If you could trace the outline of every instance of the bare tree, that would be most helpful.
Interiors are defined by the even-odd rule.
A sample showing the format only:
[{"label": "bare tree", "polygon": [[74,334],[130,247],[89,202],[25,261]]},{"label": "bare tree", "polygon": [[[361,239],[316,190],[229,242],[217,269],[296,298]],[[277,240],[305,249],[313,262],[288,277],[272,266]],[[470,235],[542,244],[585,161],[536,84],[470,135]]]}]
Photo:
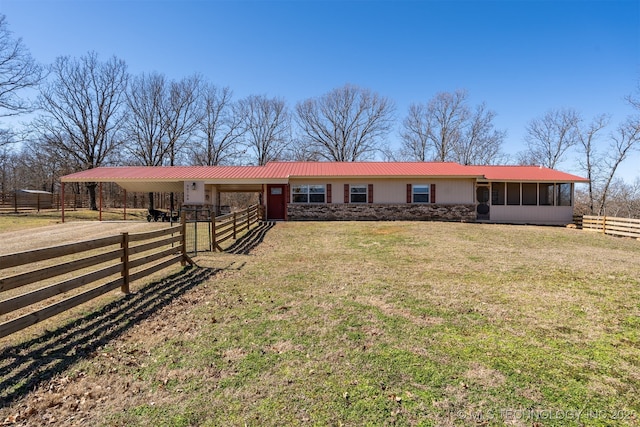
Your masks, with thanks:
[{"label": "bare tree", "polygon": [[589,214],[594,214],[596,193],[595,191],[597,179],[601,176],[602,168],[601,154],[598,152],[596,143],[600,133],[609,123],[610,117],[604,114],[595,117],[585,128],[578,125],[577,134],[578,146],[582,155],[579,161],[581,168],[585,171],[587,180],[589,180],[587,193],[588,205]]},{"label": "bare tree", "polygon": [[0,129],[0,148],[6,146],[15,142],[15,134],[12,130],[8,129]]},{"label": "bare tree", "polygon": [[349,162],[370,158],[383,149],[383,140],[389,132],[393,123],[393,115],[395,108],[391,100],[369,90],[350,85],[345,85],[318,98],[308,99],[296,105],[297,121],[302,134],[302,142],[306,144],[310,151],[316,153],[319,157],[330,161]]},{"label": "bare tree", "polygon": [[184,157],[184,149],[195,132],[202,119],[203,115],[200,103],[200,98],[202,90],[202,81],[199,76],[196,75],[176,81],[172,81],[169,85],[168,92],[164,103],[167,135],[170,152],[169,155],[169,165],[174,167],[179,161],[178,157]]},{"label": "bare tree", "polygon": [[403,121],[401,134],[402,142],[401,155],[405,158],[417,161],[453,161],[465,164],[492,164],[501,162],[504,156],[501,151],[506,132],[495,129],[493,121],[497,113],[487,109],[486,104],[482,103],[473,110],[468,106],[468,93],[464,90],[458,90],[452,93],[446,92],[437,93],[427,104],[411,104],[407,117]]},{"label": "bare tree", "polygon": [[[47,145],[72,157],[81,169],[90,169],[103,165],[123,141],[121,131],[124,120],[123,106],[128,78],[125,62],[114,57],[105,62],[100,62],[96,53],[92,52],[78,59],[60,56],[50,68],[54,79],[42,89],[39,101],[39,106],[43,112],[34,122],[36,132]],[[97,211],[95,189],[96,183],[88,183],[87,187],[89,191],[91,208]]]},{"label": "bare tree", "polygon": [[527,150],[531,157],[539,164],[553,169],[561,162],[569,149],[578,143],[578,126],[582,119],[580,115],[573,109],[557,109],[548,111],[545,115],[540,118],[533,119],[528,125],[526,131],[525,140],[527,144]]},{"label": "bare tree", "polygon": [[[0,14],[0,117],[13,116],[32,111],[33,107],[29,101],[21,96],[22,90],[37,87],[43,78],[43,68],[35,62],[20,38],[15,39],[8,27],[5,15]],[[0,130],[0,147],[14,142],[12,133],[8,129]]]},{"label": "bare tree", "polygon": [[242,125],[244,121],[241,111],[237,104],[232,101],[232,91],[227,87],[220,89],[210,84],[204,88],[203,97],[203,107],[204,113],[199,125],[200,137],[197,144],[193,148],[193,159],[195,164],[209,166],[235,163],[244,152],[241,143],[241,139],[244,135]]},{"label": "bare tree", "polygon": [[9,191],[12,187],[13,184],[10,179],[11,177],[11,172],[13,169],[12,165],[13,163],[11,158],[12,154],[7,149],[7,147],[0,146],[0,193],[4,193]]},{"label": "bare tree", "polygon": [[167,125],[166,110],[164,106],[166,87],[165,76],[153,72],[152,74],[143,74],[132,79],[127,95],[128,118],[125,126],[128,143],[127,148],[137,164],[148,166],[164,166],[168,161],[171,150],[167,133]]},{"label": "bare tree", "polygon": [[407,116],[403,121],[403,129],[401,133],[402,142],[401,153],[402,157],[412,160],[424,162],[432,159],[431,128],[431,121],[427,120],[427,107],[422,104],[410,104],[409,111]]},{"label": "bare tree", "polygon": [[253,95],[240,101],[240,107],[243,120],[243,130],[246,134],[245,141],[247,148],[253,152],[254,156],[252,163],[259,165],[264,165],[269,161],[281,159],[289,146],[291,133],[290,122],[290,115],[284,100]]},{"label": "bare tree", "polygon": [[604,157],[603,162],[608,171],[603,183],[598,211],[598,215],[604,215],[609,190],[619,166],[628,156],[632,150],[636,150],[640,142],[640,118],[632,116],[618,126],[616,133],[611,136],[611,141]]},{"label": "bare tree", "polygon": [[[129,143],[127,147],[136,163],[146,166],[161,166],[168,165],[173,156],[174,147],[170,142],[168,127],[170,121],[166,104],[167,95],[167,85],[164,75],[156,73],[138,75],[133,78],[127,93],[128,119],[125,127]],[[155,209],[154,194],[150,191],[148,201],[148,210]]]},{"label": "bare tree", "polygon": [[[165,105],[166,112],[165,113],[167,134],[169,147],[169,165],[173,166],[179,163],[181,158],[186,158],[185,148],[189,142],[190,137],[194,134],[203,116],[200,106],[200,97],[202,89],[202,81],[199,76],[195,75],[178,81],[172,81],[169,86],[169,90]],[[174,211],[174,193],[170,193],[170,210]]]},{"label": "bare tree", "polygon": [[463,136],[453,148],[453,161],[466,165],[477,164],[494,164],[502,162],[505,157],[501,150],[502,144],[506,136],[506,131],[496,130],[493,123],[496,113],[491,110],[487,110],[485,103],[481,103],[470,115]]},{"label": "bare tree", "polygon": [[442,92],[437,94],[429,103],[427,109],[427,119],[431,130],[429,138],[435,151],[435,160],[443,162],[449,160],[455,146],[458,145],[463,133],[463,129],[470,113],[466,107],[467,92],[463,90],[459,90],[453,93]]},{"label": "bare tree", "polygon": [[[22,146],[20,152],[15,155],[16,162],[14,167],[21,169],[20,175],[23,187],[53,192],[57,190],[59,179],[65,172],[69,173],[73,172],[74,168],[68,168],[69,162],[66,155],[46,145],[46,141],[32,140],[27,140]],[[41,149],[43,146],[47,146],[46,150]]]}]

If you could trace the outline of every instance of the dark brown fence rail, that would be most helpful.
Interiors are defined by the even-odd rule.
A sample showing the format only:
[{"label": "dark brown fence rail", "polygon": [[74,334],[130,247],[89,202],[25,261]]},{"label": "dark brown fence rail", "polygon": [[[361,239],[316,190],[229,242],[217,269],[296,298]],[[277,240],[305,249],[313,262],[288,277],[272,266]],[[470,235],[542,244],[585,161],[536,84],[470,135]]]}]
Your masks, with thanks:
[{"label": "dark brown fence rail", "polygon": [[[36,306],[33,310],[25,314],[19,312],[18,317],[0,323],[0,338],[6,336],[84,303],[119,287],[125,293],[129,293],[129,283],[171,266],[178,262],[194,264],[185,253],[184,220],[182,225],[151,232],[119,235],[88,241],[0,256],[0,309],[0,317],[32,306]],[[48,299],[75,290],[82,292],[40,308]],[[88,289],[82,289],[96,282],[111,278],[107,282]],[[51,279],[62,280],[56,283],[47,283]],[[19,294],[15,290],[20,288],[26,292]],[[3,276],[3,271],[9,270],[9,276]],[[48,266],[41,267],[42,263],[53,264]],[[112,279],[118,273],[120,277]]]},{"label": "dark brown fence rail", "polygon": [[211,231],[212,247],[213,251],[223,251],[220,244],[230,239],[237,239],[238,233],[250,229],[252,225],[258,222],[262,218],[260,206],[254,205],[244,210],[215,217],[212,221]]}]

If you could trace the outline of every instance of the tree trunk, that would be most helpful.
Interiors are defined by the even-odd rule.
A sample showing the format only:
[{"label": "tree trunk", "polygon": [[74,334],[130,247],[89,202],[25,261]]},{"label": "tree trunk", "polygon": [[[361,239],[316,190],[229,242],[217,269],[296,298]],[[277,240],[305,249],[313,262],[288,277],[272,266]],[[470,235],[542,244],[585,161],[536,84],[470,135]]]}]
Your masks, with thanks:
[{"label": "tree trunk", "polygon": [[87,187],[89,195],[90,210],[97,211],[98,209],[96,201],[96,188],[97,184],[95,183],[87,183]]}]

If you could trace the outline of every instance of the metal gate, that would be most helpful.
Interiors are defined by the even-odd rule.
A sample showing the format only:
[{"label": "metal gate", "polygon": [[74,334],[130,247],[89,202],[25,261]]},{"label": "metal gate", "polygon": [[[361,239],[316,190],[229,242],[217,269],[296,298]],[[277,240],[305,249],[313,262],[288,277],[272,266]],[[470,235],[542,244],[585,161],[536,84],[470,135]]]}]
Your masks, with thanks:
[{"label": "metal gate", "polygon": [[191,256],[197,256],[198,252],[207,251],[212,251],[211,219],[215,212],[209,207],[183,207],[180,213],[184,213],[185,223],[185,244],[187,254]]}]

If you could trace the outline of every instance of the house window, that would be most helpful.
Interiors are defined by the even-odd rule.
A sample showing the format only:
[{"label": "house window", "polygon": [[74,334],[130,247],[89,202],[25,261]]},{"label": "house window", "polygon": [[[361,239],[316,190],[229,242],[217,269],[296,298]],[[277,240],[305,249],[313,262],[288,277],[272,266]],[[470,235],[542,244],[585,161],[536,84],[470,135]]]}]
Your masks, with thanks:
[{"label": "house window", "polygon": [[420,184],[412,186],[412,203],[430,203],[430,185],[425,185]]},{"label": "house window", "polygon": [[492,205],[505,205],[505,182],[495,182],[491,184],[492,193],[491,202]]},{"label": "house window", "polygon": [[572,204],[571,197],[572,193],[571,188],[572,190],[572,183],[562,183],[556,185],[556,206],[571,206]]},{"label": "house window", "polygon": [[292,203],[325,203],[325,185],[292,185]]},{"label": "house window", "polygon": [[537,192],[537,183],[522,183],[522,205],[526,205],[533,206],[537,205],[537,201],[538,197]]},{"label": "house window", "polygon": [[368,190],[367,185],[350,185],[350,203],[367,203],[367,194]]},{"label": "house window", "polygon": [[507,205],[520,205],[520,183],[513,183],[509,182],[511,183],[507,183]]},{"label": "house window", "polygon": [[554,206],[554,184],[546,183],[539,183],[539,205],[544,206]]}]

